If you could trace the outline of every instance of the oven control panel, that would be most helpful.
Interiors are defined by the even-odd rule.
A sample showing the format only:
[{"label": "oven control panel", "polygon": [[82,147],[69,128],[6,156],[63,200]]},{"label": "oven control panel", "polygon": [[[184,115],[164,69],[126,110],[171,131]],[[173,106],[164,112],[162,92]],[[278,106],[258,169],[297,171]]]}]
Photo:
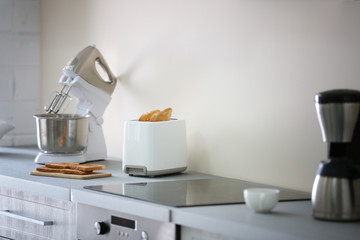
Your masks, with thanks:
[{"label": "oven control panel", "polygon": [[136,216],[113,211],[107,209],[95,207],[83,204],[77,204],[77,238],[80,240],[114,239],[115,240],[176,240],[176,228],[175,224],[167,222],[162,222],[146,218]]}]

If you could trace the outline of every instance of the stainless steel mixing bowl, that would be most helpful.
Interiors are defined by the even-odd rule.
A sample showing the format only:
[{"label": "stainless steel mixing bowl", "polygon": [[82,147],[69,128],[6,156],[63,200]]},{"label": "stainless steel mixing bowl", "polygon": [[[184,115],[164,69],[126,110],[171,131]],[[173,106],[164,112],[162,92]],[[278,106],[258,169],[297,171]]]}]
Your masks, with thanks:
[{"label": "stainless steel mixing bowl", "polygon": [[48,153],[77,153],[82,151],[87,147],[88,133],[89,124],[88,121],[88,116],[85,116],[73,114],[39,114],[34,116],[36,120],[37,134],[37,141],[39,149],[43,152]]}]

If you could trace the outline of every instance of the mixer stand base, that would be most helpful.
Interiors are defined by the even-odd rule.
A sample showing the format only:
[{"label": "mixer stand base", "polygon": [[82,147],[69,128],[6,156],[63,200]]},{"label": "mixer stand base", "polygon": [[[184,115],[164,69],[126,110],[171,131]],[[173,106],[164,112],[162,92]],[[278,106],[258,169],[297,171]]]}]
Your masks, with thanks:
[{"label": "mixer stand base", "polygon": [[77,163],[83,163],[87,161],[85,158],[84,154],[80,153],[74,154],[52,154],[44,153],[40,152],[36,157],[34,161],[34,162],[39,164],[52,163],[70,162]]}]

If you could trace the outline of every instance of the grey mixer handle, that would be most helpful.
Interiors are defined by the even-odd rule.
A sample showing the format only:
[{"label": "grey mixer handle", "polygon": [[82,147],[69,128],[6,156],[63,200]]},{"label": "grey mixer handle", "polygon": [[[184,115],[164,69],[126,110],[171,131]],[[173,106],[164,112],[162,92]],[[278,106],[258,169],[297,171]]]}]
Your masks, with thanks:
[{"label": "grey mixer handle", "polygon": [[[90,84],[105,91],[110,95],[112,94],[115,88],[116,84],[116,78],[110,69],[104,58],[97,48],[93,45],[90,45],[77,54],[74,58],[70,60],[65,68],[74,72]],[[101,77],[96,68],[96,62],[101,66],[108,76],[108,81],[106,81]]]}]

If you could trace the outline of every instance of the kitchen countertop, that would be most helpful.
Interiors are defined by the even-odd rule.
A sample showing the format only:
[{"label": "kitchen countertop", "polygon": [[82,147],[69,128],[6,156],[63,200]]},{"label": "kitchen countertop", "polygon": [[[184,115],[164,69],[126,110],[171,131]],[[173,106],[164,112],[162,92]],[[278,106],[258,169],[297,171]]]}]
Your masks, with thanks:
[{"label": "kitchen countertop", "polygon": [[122,162],[118,160],[94,161],[90,163],[102,164],[106,166],[106,170],[102,170],[105,172],[111,172],[113,176],[109,177],[83,180],[62,178],[38,176],[30,175],[30,171],[35,170],[37,167],[44,166],[33,162],[38,152],[34,147],[21,148],[16,151],[16,148],[0,147],[0,180],[2,186],[23,189],[30,189],[33,193],[42,195],[45,194],[49,197],[64,200],[71,200],[70,189],[81,189],[85,186],[90,185],[102,185],[106,184],[138,182],[151,181],[166,181],[185,179],[193,179],[210,178],[215,176],[191,172],[188,172],[166,176],[159,178],[154,178],[136,177],[130,176],[122,171]]},{"label": "kitchen countertop", "polygon": [[360,222],[339,223],[314,220],[311,215],[311,201],[280,202],[270,214],[264,214],[254,213],[243,204],[179,208],[175,208],[134,199],[106,194],[84,189],[83,186],[131,182],[156,181],[190,179],[214,178],[214,176],[193,172],[189,172],[157,178],[131,177],[121,171],[121,161],[109,160],[97,162],[108,166],[106,171],[112,173],[113,177],[83,180],[33,176],[28,173],[39,165],[33,161],[37,153],[32,147],[18,150],[11,148],[0,148],[0,178],[1,186],[27,190],[33,193],[64,200],[70,200],[95,206],[102,207],[122,212],[163,221],[171,221],[177,224],[184,226],[212,232],[230,237],[253,240],[262,239],[312,239],[316,240],[343,239],[354,239],[360,235]]},{"label": "kitchen countertop", "polygon": [[0,178],[1,186],[5,187],[31,191],[31,193],[57,199],[68,201],[74,201],[100,207],[106,207],[113,210],[145,217],[151,216],[152,219],[163,221],[170,221],[170,211],[169,207],[132,199],[100,193],[89,190],[83,189],[83,186],[128,183],[166,181],[193,179],[211,178],[216,177],[207,174],[195,173],[190,171],[179,174],[164,176],[158,178],[138,177],[129,176],[122,171],[122,162],[118,160],[95,161],[91,162],[105,165],[107,169],[103,172],[111,172],[113,176],[109,177],[83,180],[29,175],[31,171],[42,165],[34,163],[34,160],[38,152],[36,148],[32,147],[22,148],[14,148],[0,147]]}]

